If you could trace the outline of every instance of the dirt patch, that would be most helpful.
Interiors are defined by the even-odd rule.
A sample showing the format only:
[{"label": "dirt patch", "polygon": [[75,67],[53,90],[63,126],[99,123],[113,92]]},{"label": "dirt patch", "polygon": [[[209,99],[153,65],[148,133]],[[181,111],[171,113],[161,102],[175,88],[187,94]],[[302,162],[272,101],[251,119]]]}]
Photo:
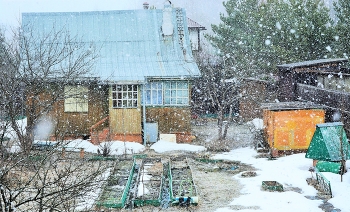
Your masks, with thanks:
[{"label": "dirt patch", "polygon": [[241,177],[245,178],[252,177],[258,176],[256,175],[258,174],[254,171],[246,171],[248,172],[243,172],[241,175]]}]

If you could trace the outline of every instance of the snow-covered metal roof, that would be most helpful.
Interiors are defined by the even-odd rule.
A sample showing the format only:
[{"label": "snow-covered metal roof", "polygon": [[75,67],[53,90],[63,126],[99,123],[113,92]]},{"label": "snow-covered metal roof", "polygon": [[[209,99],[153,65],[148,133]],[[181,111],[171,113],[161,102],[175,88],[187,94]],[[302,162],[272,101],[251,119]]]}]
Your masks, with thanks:
[{"label": "snow-covered metal roof", "polygon": [[[93,11],[95,12],[67,12],[45,13],[22,13],[22,26],[30,26],[35,33],[43,33],[52,31],[53,27],[57,29],[63,28],[69,31],[70,35],[77,36],[87,43],[94,42],[97,47],[101,48],[98,61],[95,66],[94,75],[104,81],[117,82],[132,82],[139,81],[141,84],[146,78],[189,78],[201,75],[198,67],[193,58],[188,33],[187,19],[184,9],[179,8],[165,7],[164,10],[159,9],[145,10]],[[164,33],[166,27],[168,32]],[[173,26],[173,30],[168,29]]]},{"label": "snow-covered metal roof", "polygon": [[344,58],[335,58],[333,59],[321,59],[317,60],[305,61],[294,63],[279,65],[277,65],[277,69],[278,68],[281,70],[291,70],[295,68],[306,67],[315,66],[332,63],[336,63],[338,64],[343,63],[348,61],[348,59]]},{"label": "snow-covered metal roof", "polygon": [[324,109],[325,107],[326,106],[322,105],[311,102],[293,101],[295,102],[280,102],[266,103],[262,103],[260,108],[263,109],[272,110],[270,111],[289,110],[293,110],[312,109]]}]

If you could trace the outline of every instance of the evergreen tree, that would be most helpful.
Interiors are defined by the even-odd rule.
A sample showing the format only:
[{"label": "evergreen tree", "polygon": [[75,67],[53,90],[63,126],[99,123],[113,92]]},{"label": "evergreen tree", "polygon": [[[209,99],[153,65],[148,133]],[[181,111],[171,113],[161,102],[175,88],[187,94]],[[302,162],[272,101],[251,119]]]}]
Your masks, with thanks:
[{"label": "evergreen tree", "polygon": [[208,35],[207,37],[215,47],[219,49],[221,55],[231,62],[231,67],[232,73],[241,76],[254,76],[271,72],[276,70],[276,65],[286,63],[325,58],[333,55],[332,48],[333,37],[332,34],[332,24],[329,14],[329,10],[325,6],[322,0],[291,0],[287,2],[280,0],[268,0],[264,1],[252,0],[230,0],[223,4],[226,8],[227,16],[221,15],[222,23],[213,26],[214,35]]},{"label": "evergreen tree", "polygon": [[350,53],[350,44],[349,40],[350,36],[350,1],[346,0],[338,0],[337,3],[334,3],[334,10],[336,11],[336,15],[337,21],[335,28],[335,33],[336,49],[339,57],[344,57],[348,58]]},{"label": "evergreen tree", "polygon": [[[252,58],[252,54],[254,54],[254,44],[256,32],[256,23],[258,6],[255,0],[250,0],[236,1],[230,0],[223,3],[227,13],[227,16],[221,14],[220,20],[223,22],[218,25],[212,25],[214,35],[208,35],[206,36],[214,47],[218,49],[220,55],[227,64],[230,64],[231,74],[248,74],[249,76],[248,70],[253,70],[254,63],[246,58]],[[246,70],[249,66],[251,68]]]}]

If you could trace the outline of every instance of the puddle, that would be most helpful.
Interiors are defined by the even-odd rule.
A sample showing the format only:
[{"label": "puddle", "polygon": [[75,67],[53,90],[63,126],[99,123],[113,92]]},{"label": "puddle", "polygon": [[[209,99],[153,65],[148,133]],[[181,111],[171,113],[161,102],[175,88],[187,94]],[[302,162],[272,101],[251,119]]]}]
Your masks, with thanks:
[{"label": "puddle", "polygon": [[321,208],[323,211],[328,212],[340,212],[341,210],[336,208],[330,203],[327,201],[327,199],[319,197],[320,196],[305,196],[305,198],[312,200],[321,200],[324,202],[318,207]]}]

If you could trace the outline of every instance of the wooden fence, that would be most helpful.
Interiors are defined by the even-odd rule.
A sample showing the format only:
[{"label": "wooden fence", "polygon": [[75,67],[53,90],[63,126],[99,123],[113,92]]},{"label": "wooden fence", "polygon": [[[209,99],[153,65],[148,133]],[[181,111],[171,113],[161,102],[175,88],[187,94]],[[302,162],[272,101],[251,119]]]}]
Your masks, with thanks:
[{"label": "wooden fence", "polygon": [[[326,109],[326,122],[340,121],[344,123],[344,128],[349,136],[350,132],[350,93],[332,90],[324,89],[318,87],[302,84],[297,84],[297,99],[299,100],[310,101],[314,103],[324,105]],[[341,116],[339,120],[335,120],[335,113],[339,113]]]}]

